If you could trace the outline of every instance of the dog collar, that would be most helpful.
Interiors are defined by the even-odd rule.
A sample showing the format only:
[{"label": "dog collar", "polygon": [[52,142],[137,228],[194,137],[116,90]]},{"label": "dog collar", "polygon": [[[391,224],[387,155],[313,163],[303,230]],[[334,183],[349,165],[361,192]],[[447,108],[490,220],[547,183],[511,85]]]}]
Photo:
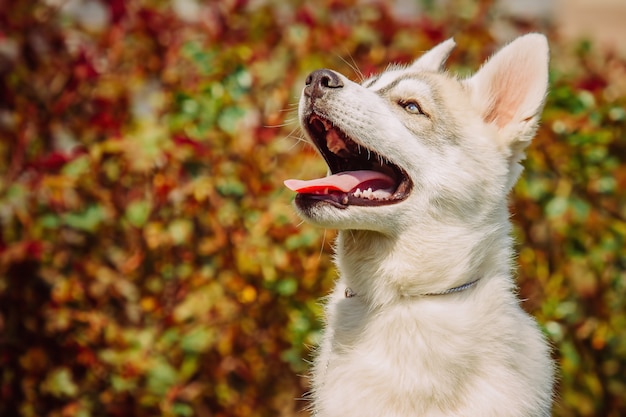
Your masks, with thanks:
[{"label": "dog collar", "polygon": [[448,289],[442,292],[432,293],[428,293],[424,295],[431,296],[444,295],[452,293],[460,292],[468,289],[476,285],[479,280],[480,279],[475,280],[467,283],[453,288]]},{"label": "dog collar", "polygon": [[[456,287],[451,288],[441,292],[429,293],[423,295],[430,296],[434,296],[445,295],[453,293],[461,292],[470,288],[476,285],[480,279],[475,280]],[[346,287],[344,294],[346,298],[352,298],[358,295],[357,293],[353,291],[350,287]]]}]

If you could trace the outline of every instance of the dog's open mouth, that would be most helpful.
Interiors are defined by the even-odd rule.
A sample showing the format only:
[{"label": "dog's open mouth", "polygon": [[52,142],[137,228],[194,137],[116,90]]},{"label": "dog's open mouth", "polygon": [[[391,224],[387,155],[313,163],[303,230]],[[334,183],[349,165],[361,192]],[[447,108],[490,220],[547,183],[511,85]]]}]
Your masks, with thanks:
[{"label": "dog's open mouth", "polygon": [[330,203],[339,208],[345,208],[351,205],[362,206],[377,206],[393,204],[404,200],[408,195],[412,186],[412,182],[404,170],[372,150],[365,147],[349,137],[335,126],[328,120],[314,113],[309,118],[305,126],[330,169],[332,175],[322,178],[308,181],[296,180],[285,180],[285,185],[292,190],[298,192],[298,199],[316,200]]}]

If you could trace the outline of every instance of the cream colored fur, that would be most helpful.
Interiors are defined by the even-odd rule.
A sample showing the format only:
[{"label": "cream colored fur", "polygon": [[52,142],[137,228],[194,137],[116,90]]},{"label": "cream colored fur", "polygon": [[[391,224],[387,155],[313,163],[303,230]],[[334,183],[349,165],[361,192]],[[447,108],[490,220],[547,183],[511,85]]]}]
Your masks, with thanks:
[{"label": "cream colored fur", "polygon": [[[441,69],[454,46],[453,39],[442,43],[407,67],[394,67],[357,85],[339,74],[345,86],[315,101],[315,110],[365,147],[370,148],[407,171],[414,184],[409,198],[395,204],[377,207],[319,205],[311,210],[297,209],[305,220],[323,227],[340,229],[336,245],[336,263],[340,276],[325,305],[326,325],[323,339],[316,356],[312,374],[312,412],[319,417],[441,417],[528,417],[549,416],[552,402],[553,367],[549,347],[534,320],[521,309],[512,275],[513,255],[507,196],[520,174],[524,149],[535,135],[547,88],[548,45],[543,35],[531,34],[518,38],[499,51],[471,78],[461,80]],[[398,102],[407,99],[418,101],[428,118],[408,113]],[[466,290],[445,295],[430,295],[477,280],[477,284]],[[313,109],[305,94],[300,102],[300,116],[303,120]],[[346,288],[357,294],[347,299]]]}]

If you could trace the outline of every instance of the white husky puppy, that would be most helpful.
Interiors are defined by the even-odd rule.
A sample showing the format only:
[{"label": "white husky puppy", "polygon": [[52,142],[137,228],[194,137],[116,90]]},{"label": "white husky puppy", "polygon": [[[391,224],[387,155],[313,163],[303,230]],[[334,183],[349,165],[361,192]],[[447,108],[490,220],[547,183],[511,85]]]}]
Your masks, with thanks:
[{"label": "white husky puppy", "polygon": [[507,198],[522,169],[519,163],[536,130],[546,94],[548,79],[548,45],[544,35],[531,34],[518,38],[499,51],[471,78],[459,79],[443,71],[443,64],[456,43],[450,39],[430,50],[408,67],[395,66],[358,84],[327,68],[310,73],[300,101],[299,116],[304,132],[325,159],[330,171],[327,177],[311,181],[287,180],[286,185],[298,193],[294,203],[301,218],[323,227],[340,229],[336,244],[336,263],[340,277],[326,304],[327,325],[312,371],[312,410],[317,417],[446,416],[472,417],[549,416],[552,402],[553,366],[548,345],[534,320],[520,308],[512,273],[512,244]]}]

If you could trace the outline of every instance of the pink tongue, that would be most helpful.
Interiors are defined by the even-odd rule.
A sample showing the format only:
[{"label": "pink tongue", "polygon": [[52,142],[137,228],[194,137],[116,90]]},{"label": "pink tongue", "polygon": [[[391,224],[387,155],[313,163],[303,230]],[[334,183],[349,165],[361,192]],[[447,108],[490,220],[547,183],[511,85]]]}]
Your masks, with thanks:
[{"label": "pink tongue", "polygon": [[358,171],[348,171],[318,179],[308,181],[292,179],[284,181],[284,184],[290,189],[299,193],[311,193],[333,191],[349,192],[359,187],[363,191],[369,188],[378,189],[394,188],[394,180],[381,172],[365,170]]}]

